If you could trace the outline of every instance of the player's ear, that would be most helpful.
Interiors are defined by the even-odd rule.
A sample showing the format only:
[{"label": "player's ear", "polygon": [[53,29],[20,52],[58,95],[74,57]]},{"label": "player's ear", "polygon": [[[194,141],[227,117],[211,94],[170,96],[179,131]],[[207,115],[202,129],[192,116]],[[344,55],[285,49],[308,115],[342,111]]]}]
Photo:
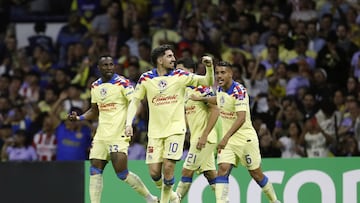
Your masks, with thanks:
[{"label": "player's ear", "polygon": [[233,74],[232,67],[228,66],[226,67],[226,71],[227,71],[229,75],[233,76]]},{"label": "player's ear", "polygon": [[163,62],[162,58],[160,57],[158,57],[157,60],[157,64],[162,64]]}]

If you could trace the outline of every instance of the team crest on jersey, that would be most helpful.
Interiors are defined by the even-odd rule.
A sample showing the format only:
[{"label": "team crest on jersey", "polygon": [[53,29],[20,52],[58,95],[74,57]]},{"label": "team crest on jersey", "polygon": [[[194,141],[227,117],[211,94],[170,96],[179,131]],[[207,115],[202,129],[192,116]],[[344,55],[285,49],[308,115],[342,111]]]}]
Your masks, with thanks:
[{"label": "team crest on jersey", "polygon": [[107,93],[107,89],[105,88],[101,88],[100,91],[100,95],[102,99],[106,97]]},{"label": "team crest on jersey", "polygon": [[165,80],[160,80],[158,84],[158,89],[159,87],[160,92],[162,92],[166,89],[167,85],[167,81]]},{"label": "team crest on jersey", "polygon": [[220,105],[221,107],[224,106],[225,100],[224,96],[221,96],[220,99]]}]

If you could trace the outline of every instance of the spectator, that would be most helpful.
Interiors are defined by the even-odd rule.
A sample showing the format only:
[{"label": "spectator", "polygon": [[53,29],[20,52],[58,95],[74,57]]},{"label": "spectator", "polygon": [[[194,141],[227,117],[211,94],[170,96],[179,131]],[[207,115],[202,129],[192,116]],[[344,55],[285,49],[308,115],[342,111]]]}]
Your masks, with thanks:
[{"label": "spectator", "polygon": [[286,95],[289,96],[294,96],[296,95],[298,90],[302,87],[309,87],[310,85],[310,83],[308,79],[304,77],[299,74],[299,68],[297,64],[295,62],[294,64],[290,64],[287,69],[287,76],[289,80],[288,80],[286,88]]},{"label": "spectator", "polygon": [[68,21],[60,30],[56,41],[56,45],[59,52],[59,62],[60,66],[63,66],[63,64],[66,64],[66,52],[67,48],[71,43],[80,42],[84,39],[83,38],[85,34],[88,30],[85,26],[80,23],[80,17],[77,12],[71,12],[68,17]]},{"label": "spectator", "polygon": [[359,82],[360,80],[360,51],[357,51],[357,52],[353,54],[351,61],[351,70],[350,75],[355,77]]},{"label": "spectator", "polygon": [[5,143],[6,141],[7,143],[7,139],[11,137],[13,133],[11,126],[12,125],[2,123],[2,125],[0,125],[0,149],[2,149],[2,147]]},{"label": "spectator", "polygon": [[291,14],[290,19],[292,25],[294,25],[297,21],[301,21],[306,22],[316,21],[317,17],[317,12],[314,10],[315,4],[312,0],[300,0],[302,1],[297,1],[299,2],[298,9],[293,11]]},{"label": "spectator", "polygon": [[314,94],[316,102],[320,102],[324,100],[330,100],[331,96],[332,98],[333,92],[334,90],[330,87],[327,81],[327,74],[325,70],[321,68],[318,68],[314,70],[313,75],[313,81],[312,79],[311,84],[310,91]]},{"label": "spectator", "polygon": [[296,122],[291,122],[288,127],[289,128],[285,131],[289,132],[279,138],[277,139],[279,140],[275,141],[275,146],[279,148],[281,151],[281,158],[297,158],[305,156],[303,147],[299,145],[299,139],[302,132],[301,131],[301,126]]},{"label": "spectator", "polygon": [[[91,141],[91,130],[86,123],[86,121],[82,122],[72,122],[66,119],[60,122],[60,123],[56,128],[55,132],[57,143],[56,160],[60,161],[83,160],[88,160],[88,154],[90,149]],[[68,112],[77,111],[80,116],[82,111],[78,108],[74,107]]]},{"label": "spectator", "polygon": [[[90,33],[104,35],[109,33],[111,25],[111,19],[120,19],[120,16],[121,6],[119,3],[119,1],[110,1],[109,5],[108,3],[106,10],[106,13],[102,14],[95,15],[95,16],[91,23]],[[120,24],[118,21],[116,23]]]},{"label": "spectator", "polygon": [[359,101],[355,100],[355,98],[350,98],[352,99],[347,100],[347,107],[348,113],[346,113],[341,121],[340,125],[338,129],[338,134],[340,139],[345,136],[348,135],[354,135],[355,131],[355,124],[360,115],[360,106]]},{"label": "spectator", "polygon": [[309,41],[308,46],[308,50],[316,52],[316,53],[320,51],[325,44],[326,43],[324,39],[318,36],[316,25],[317,27],[316,22],[310,22],[306,24],[306,29],[305,33]]},{"label": "spectator", "polygon": [[57,142],[56,137],[54,133],[55,128],[54,123],[51,116],[47,113],[45,113],[43,120],[43,122],[42,129],[34,135],[33,142],[33,147],[35,148],[38,159],[38,160],[43,161],[52,161],[56,160]]},{"label": "spectator", "polygon": [[307,50],[308,45],[308,41],[303,37],[298,37],[300,38],[296,40],[294,46],[294,50],[288,52],[288,59],[287,63],[289,64],[298,63],[299,65],[299,62],[304,61],[306,64],[306,69],[307,71],[312,70],[315,68],[315,58],[316,54],[314,52]]},{"label": "spectator", "polygon": [[181,40],[181,36],[175,31],[174,30],[174,20],[170,13],[165,13],[158,19],[156,19],[158,25],[159,23],[159,28],[157,28],[152,37],[152,43],[151,47],[153,48],[157,47],[162,44],[172,43],[176,44],[177,43]]},{"label": "spectator", "polygon": [[79,85],[74,84],[70,84],[67,89],[64,93],[64,94],[68,96],[63,100],[62,105],[63,103],[63,110],[66,112],[71,112],[70,109],[74,107],[75,107],[84,111],[89,108],[89,102],[84,100],[80,98],[82,89]]},{"label": "spectator", "polygon": [[276,145],[276,140],[274,140],[269,130],[268,128],[267,130],[266,124],[262,124],[262,125],[258,131],[259,136],[259,140],[260,152],[262,157],[280,157],[281,152],[276,148],[275,143]]},{"label": "spectator", "polygon": [[345,82],[348,75],[350,71],[349,61],[346,60],[346,55],[343,49],[337,46],[337,36],[334,34],[329,34],[326,39],[326,45],[322,48],[318,54],[316,61],[316,66],[324,69],[327,73],[329,83],[336,87],[341,87],[345,86]]},{"label": "spectator", "polygon": [[37,156],[35,150],[28,142],[28,138],[25,130],[20,130],[16,131],[13,137],[11,137],[7,138],[5,143],[2,147],[1,156],[2,161],[33,161],[37,160]]},{"label": "spectator", "polygon": [[46,22],[42,21],[37,21],[36,23],[35,21],[34,28],[35,34],[29,37],[28,38],[29,45],[28,46],[28,53],[33,53],[33,49],[38,46],[44,47],[45,49],[51,51],[49,52],[54,52],[53,41],[51,37],[46,35],[46,31],[47,27]]},{"label": "spectator", "polygon": [[303,128],[301,136],[299,139],[299,143],[304,146],[305,146],[306,152],[306,156],[311,158],[320,157],[328,157],[329,155],[329,145],[333,140],[334,142],[333,138],[326,134],[319,126],[315,117],[313,117],[306,120]]},{"label": "spectator", "polygon": [[318,106],[315,104],[317,104],[314,96],[312,93],[307,91],[303,96],[300,101],[301,102],[300,111],[304,116],[305,121],[306,120],[314,116],[318,110]]},{"label": "spectator", "polygon": [[139,51],[139,43],[143,41],[149,42],[149,39],[147,38],[147,34],[144,27],[141,23],[136,23],[132,25],[131,30],[131,37],[125,42],[128,46],[130,50],[130,54],[133,56],[139,57],[140,56]]},{"label": "spectator", "polygon": [[337,45],[338,46],[344,50],[346,58],[347,61],[351,60],[351,58],[356,51],[358,51],[359,47],[353,42],[351,40],[349,37],[350,33],[350,29],[348,25],[344,23],[341,23],[337,25],[336,30],[336,34],[338,38]]},{"label": "spectator", "polygon": [[109,21],[110,24],[109,27],[107,34],[106,33],[105,38],[107,43],[107,47],[111,56],[114,58],[118,58],[120,56],[120,52],[119,50],[122,45],[130,38],[129,34],[125,32],[121,24],[119,23],[121,22],[119,19],[115,18],[110,18]]},{"label": "spectator", "polygon": [[85,27],[90,28],[91,24],[91,22],[93,19],[100,11],[99,9],[101,4],[101,0],[72,0],[71,7],[71,12],[77,12],[77,15],[79,15],[79,22],[81,22]]},{"label": "spectator", "polygon": [[33,71],[26,75],[24,81],[21,86],[19,90],[19,95],[24,98],[24,102],[27,104],[39,102],[41,89],[40,82],[40,76],[37,72]]},{"label": "spectator", "polygon": [[7,74],[4,74],[0,75],[0,96],[8,96],[9,87],[11,79],[11,77]]}]

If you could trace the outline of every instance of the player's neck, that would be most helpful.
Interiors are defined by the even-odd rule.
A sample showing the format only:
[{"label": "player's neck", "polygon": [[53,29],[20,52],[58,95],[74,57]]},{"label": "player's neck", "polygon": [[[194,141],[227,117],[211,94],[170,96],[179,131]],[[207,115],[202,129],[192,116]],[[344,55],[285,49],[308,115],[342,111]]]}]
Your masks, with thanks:
[{"label": "player's neck", "polygon": [[223,90],[227,92],[231,87],[232,85],[232,81],[228,83],[223,86]]},{"label": "player's neck", "polygon": [[159,76],[163,76],[167,74],[172,70],[170,69],[164,68],[160,66],[157,67],[157,72]]}]

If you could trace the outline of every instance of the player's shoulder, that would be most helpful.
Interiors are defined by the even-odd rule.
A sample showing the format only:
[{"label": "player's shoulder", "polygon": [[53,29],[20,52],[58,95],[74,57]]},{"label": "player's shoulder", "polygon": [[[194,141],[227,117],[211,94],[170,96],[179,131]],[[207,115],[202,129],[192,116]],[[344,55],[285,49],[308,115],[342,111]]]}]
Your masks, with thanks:
[{"label": "player's shoulder", "polygon": [[92,81],[91,88],[96,88],[97,87],[102,83],[101,78],[98,78],[98,79],[93,82]]},{"label": "player's shoulder", "polygon": [[138,81],[139,84],[146,81],[151,79],[155,77],[156,75],[154,72],[154,70],[151,70],[147,71],[141,74],[141,75]]},{"label": "player's shoulder", "polygon": [[111,81],[112,84],[114,85],[121,86],[125,88],[132,87],[131,82],[131,81],[123,76],[119,75],[116,74]]},{"label": "player's shoulder", "polygon": [[180,69],[175,69],[172,73],[171,75],[176,76],[189,76],[190,74],[190,72]]},{"label": "player's shoulder", "polygon": [[231,95],[237,99],[239,100],[243,100],[246,97],[247,91],[244,85],[241,84],[237,82],[234,82],[234,86],[232,91],[233,91]]},{"label": "player's shoulder", "polygon": [[244,85],[241,84],[235,81],[234,80],[230,88],[227,92],[224,92],[221,87],[220,88],[219,86],[217,91],[220,93],[222,92],[231,96],[235,98],[236,99],[242,100],[243,99],[246,97],[247,91]]}]

